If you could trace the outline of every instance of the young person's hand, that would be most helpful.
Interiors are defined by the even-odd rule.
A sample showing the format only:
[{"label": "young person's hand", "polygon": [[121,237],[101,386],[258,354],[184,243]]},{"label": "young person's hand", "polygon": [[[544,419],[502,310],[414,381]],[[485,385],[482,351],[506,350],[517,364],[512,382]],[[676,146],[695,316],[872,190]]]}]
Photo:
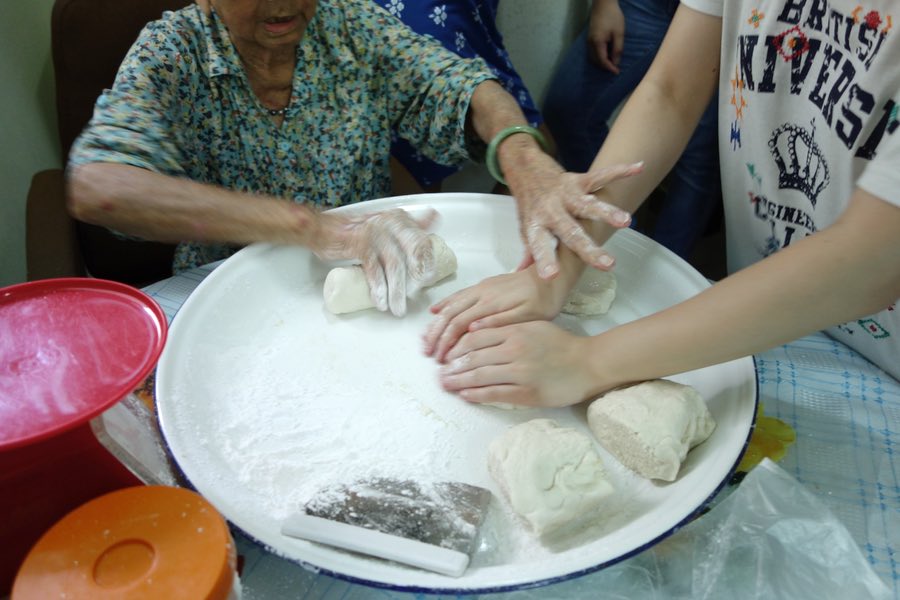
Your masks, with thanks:
[{"label": "young person's hand", "polygon": [[488,278],[473,286],[459,291],[430,307],[435,317],[423,336],[425,355],[433,356],[440,362],[444,362],[446,355],[466,332],[535,320],[548,320],[554,318],[563,306],[569,290],[574,284],[571,277],[562,277],[547,281],[538,277],[535,266],[523,270]]},{"label": "young person's hand", "polygon": [[528,406],[557,407],[572,405],[599,394],[590,366],[591,356],[589,338],[576,336],[546,321],[535,321],[500,327],[473,331],[464,335],[446,356],[447,362],[440,370],[440,383],[445,390],[458,393],[465,401],[517,404]]},{"label": "young person's hand", "polygon": [[624,44],[625,28],[625,20],[617,0],[595,0],[592,5],[587,37],[589,58],[597,65],[615,74],[619,74],[619,64]]}]

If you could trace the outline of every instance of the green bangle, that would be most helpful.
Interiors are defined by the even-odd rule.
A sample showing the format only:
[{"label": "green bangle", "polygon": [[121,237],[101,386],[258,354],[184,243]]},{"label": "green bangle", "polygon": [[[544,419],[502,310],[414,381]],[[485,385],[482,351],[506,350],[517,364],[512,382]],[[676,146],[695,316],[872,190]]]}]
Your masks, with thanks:
[{"label": "green bangle", "polygon": [[520,133],[525,133],[530,135],[537,140],[544,151],[549,153],[549,146],[545,138],[538,129],[525,125],[516,125],[504,129],[497,134],[491,141],[487,148],[486,155],[486,165],[489,172],[494,179],[503,185],[507,185],[500,169],[497,153],[499,145],[509,136]]}]

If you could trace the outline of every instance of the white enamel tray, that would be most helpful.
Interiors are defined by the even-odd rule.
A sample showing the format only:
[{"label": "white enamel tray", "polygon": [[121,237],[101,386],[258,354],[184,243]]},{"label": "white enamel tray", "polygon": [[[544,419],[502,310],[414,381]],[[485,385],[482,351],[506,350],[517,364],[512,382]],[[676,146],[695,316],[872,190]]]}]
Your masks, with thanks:
[{"label": "white enamel tray", "polygon": [[[356,211],[401,207],[414,211],[430,205],[442,214],[434,229],[458,255],[459,272],[413,299],[404,319],[370,310],[336,317],[323,308],[322,284],[331,265],[321,263],[303,248],[256,245],[244,249],[218,267],[187,300],[174,321],[158,369],[156,393],[161,426],[170,449],[187,479],[232,523],[272,551],[298,563],[351,581],[406,591],[473,593],[533,587],[581,575],[614,563],[654,544],[696,514],[730,477],[751,432],[757,401],[754,362],[748,358],[671,377],[699,389],[718,425],[711,438],[691,452],[676,482],[662,486],[634,476],[597,446],[618,491],[601,526],[551,549],[538,543],[510,513],[486,469],[486,447],[510,425],[545,416],[586,431],[585,407],[509,411],[469,404],[439,388],[436,363],[422,354],[421,335],[430,321],[429,305],[454,291],[516,267],[522,255],[512,198],[478,194],[438,194],[378,200],[337,210]],[[467,572],[460,578],[446,577],[281,536],[281,520],[299,509],[319,487],[371,475],[401,476],[425,481],[456,480],[490,488],[496,495],[484,527],[484,540]],[[560,317],[557,322],[570,330],[593,334],[688,298],[709,285],[701,275],[674,254],[633,230],[622,230],[607,243],[617,259],[618,294],[609,313],[601,318]]]}]

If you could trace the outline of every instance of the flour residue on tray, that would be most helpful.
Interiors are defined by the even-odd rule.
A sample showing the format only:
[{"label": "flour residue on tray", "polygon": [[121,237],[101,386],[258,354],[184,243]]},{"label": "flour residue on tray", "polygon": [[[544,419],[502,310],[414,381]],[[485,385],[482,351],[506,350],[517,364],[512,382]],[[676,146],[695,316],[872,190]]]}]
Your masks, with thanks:
[{"label": "flour residue on tray", "polygon": [[[253,330],[242,328],[239,340],[225,336],[195,346],[185,357],[184,373],[202,373],[202,378],[184,374],[174,387],[173,422],[179,438],[191,440],[179,449],[187,455],[188,477],[202,492],[209,489],[220,495],[226,517],[252,533],[274,553],[294,559],[298,557],[280,534],[280,522],[299,511],[324,488],[372,478],[393,478],[427,485],[439,481],[457,481],[489,488],[494,495],[478,536],[470,568],[471,577],[489,579],[493,568],[509,569],[525,580],[535,565],[563,572],[570,568],[571,552],[596,544],[648,508],[637,490],[646,488],[603,456],[619,493],[577,536],[556,544],[538,539],[514,513],[487,472],[487,444],[509,426],[543,415],[543,411],[503,411],[467,403],[439,388],[434,361],[422,355],[418,342],[386,319],[367,322],[348,320],[316,326],[290,317],[291,308],[267,314]],[[577,411],[557,409],[551,414],[573,426],[586,426]],[[354,558],[367,564],[377,559]]]},{"label": "flour residue on tray", "polygon": [[457,413],[470,408],[457,400],[444,405],[434,399],[437,385],[431,376],[411,377],[361,356],[358,365],[349,369],[345,360],[315,360],[315,374],[303,357],[310,349],[288,331],[271,336],[249,361],[246,345],[218,348],[212,353],[190,357],[198,363],[191,371],[204,373],[204,381],[229,381],[227,394],[221,395],[221,386],[209,390],[206,398],[184,392],[176,394],[175,411],[184,413],[184,418],[176,417],[176,422],[194,422],[199,411],[208,419],[189,433],[197,443],[193,458],[207,462],[211,471],[221,472],[223,467],[234,480],[234,495],[254,505],[246,508],[279,519],[297,511],[319,489],[332,484],[372,477],[396,477],[428,481],[447,477],[465,458],[458,434],[466,429]]},{"label": "flour residue on tray", "polygon": [[[537,416],[532,411],[502,411],[466,403],[454,396],[443,394],[427,370],[396,366],[414,359],[407,357],[400,361],[362,357],[348,378],[346,361],[317,359],[314,377],[304,370],[304,341],[293,331],[278,331],[248,361],[246,345],[219,347],[215,353],[191,356],[192,371],[204,370],[204,381],[226,380],[230,391],[224,397],[219,394],[220,385],[204,396],[179,391],[176,412],[184,411],[184,423],[194,422],[193,431],[181,433],[194,439],[191,461],[202,478],[214,473],[218,484],[228,486],[228,499],[240,512],[279,522],[298,511],[322,489],[363,479],[387,477],[421,482],[461,481],[491,488],[494,494],[472,562],[473,567],[532,564],[536,561],[560,559],[560,549],[541,542],[511,510],[486,473],[486,446],[472,441],[490,439],[491,431]],[[618,497],[598,519],[615,528],[624,524],[626,502]],[[579,540],[585,544],[603,536],[595,531],[595,538]],[[205,415],[206,421],[198,425],[198,414]]]}]

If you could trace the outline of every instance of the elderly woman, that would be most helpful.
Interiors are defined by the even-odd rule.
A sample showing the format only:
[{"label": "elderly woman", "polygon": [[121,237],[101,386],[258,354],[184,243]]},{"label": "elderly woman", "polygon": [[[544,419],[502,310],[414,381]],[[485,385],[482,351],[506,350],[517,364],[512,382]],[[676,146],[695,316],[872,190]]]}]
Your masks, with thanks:
[{"label": "elderly woman", "polygon": [[76,218],[147,239],[180,242],[174,268],[180,270],[229,256],[240,245],[261,241],[303,245],[323,259],[352,259],[362,262],[376,307],[401,315],[405,312],[407,290],[428,275],[433,263],[425,230],[434,215],[413,217],[400,210],[354,217],[315,210],[389,195],[389,151],[391,126],[430,157],[444,163],[460,162],[482,153],[486,142],[493,172],[505,175],[520,207],[520,228],[542,277],[553,277],[559,271],[554,248],[558,238],[589,263],[608,268],[613,262],[585,233],[575,218],[601,219],[616,227],[626,225],[630,216],[585,194],[637,168],[623,166],[582,175],[568,174],[541,150],[537,134],[526,123],[517,103],[499,85],[481,61],[461,59],[432,40],[416,35],[369,0],[209,0],[166,15],[146,27],[122,64],[114,85],[98,101],[93,119],[74,146],[69,161],[70,210]]}]

